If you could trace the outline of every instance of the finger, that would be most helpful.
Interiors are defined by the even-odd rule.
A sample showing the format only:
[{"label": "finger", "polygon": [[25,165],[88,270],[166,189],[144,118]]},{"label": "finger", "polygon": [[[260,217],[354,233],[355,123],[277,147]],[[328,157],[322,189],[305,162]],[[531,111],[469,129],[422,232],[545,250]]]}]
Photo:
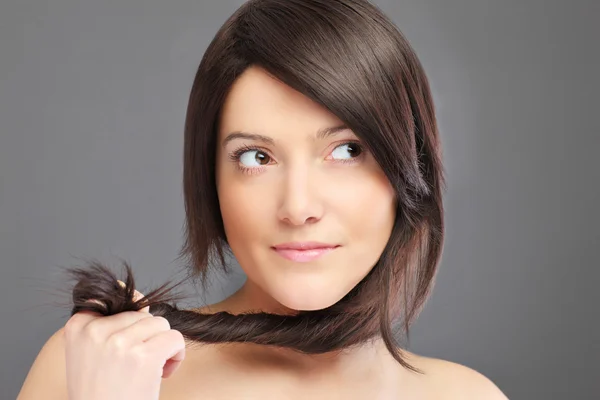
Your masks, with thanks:
[{"label": "finger", "polygon": [[98,304],[103,307],[106,305],[100,301],[96,299],[89,299],[84,302],[88,302]]},{"label": "finger", "polygon": [[185,341],[182,334],[179,331],[171,329],[171,330],[159,334],[154,336],[145,342],[144,345],[150,354],[155,354],[162,359],[166,360],[165,364],[163,367],[163,377],[165,378],[171,376],[179,366],[185,357]]},{"label": "finger", "polygon": [[135,345],[148,340],[162,332],[167,332],[171,329],[170,324],[164,317],[151,317],[149,318],[144,318],[118,331],[114,332],[112,336],[118,336],[118,340],[121,341],[125,340],[129,345]]},{"label": "finger", "polygon": [[[140,292],[134,289],[134,295],[133,300],[136,301],[143,299],[145,296]],[[148,306],[145,307],[139,310],[141,312],[150,313],[149,309],[151,308]],[[126,285],[123,281],[119,280],[116,281],[124,288],[126,287]]]},{"label": "finger", "polygon": [[105,314],[101,313],[106,309],[106,305],[102,302],[98,300],[94,299],[88,299],[84,301],[84,306],[83,304],[82,308],[86,307],[86,302],[91,307],[95,307],[91,304],[95,304],[99,305],[102,310],[103,311],[97,311],[93,309],[84,309],[80,311],[78,311],[78,313],[82,312],[86,312],[90,315],[101,316]]},{"label": "finger", "polygon": [[143,319],[152,318],[152,315],[148,313],[141,313],[137,311],[127,311],[100,318],[96,318],[90,321],[86,324],[85,328],[91,330],[96,338],[97,337],[107,338],[111,335],[130,326]]},{"label": "finger", "polygon": [[[101,313],[95,311],[84,309],[72,315],[65,325],[65,332],[69,334],[73,333],[77,333],[81,331],[89,322],[103,316]],[[100,301],[96,299],[88,299],[83,302],[85,303],[91,303],[100,305],[103,308],[105,308],[105,304]]]},{"label": "finger", "polygon": [[64,331],[67,336],[76,335],[80,332],[92,321],[101,317],[101,315],[97,313],[90,311],[84,310],[86,311],[80,311],[75,314],[69,318],[64,327]]},{"label": "finger", "polygon": [[168,359],[163,367],[163,371],[162,378],[168,378],[173,375],[174,372],[178,369],[182,362],[182,360],[177,360],[169,359],[169,361]]}]

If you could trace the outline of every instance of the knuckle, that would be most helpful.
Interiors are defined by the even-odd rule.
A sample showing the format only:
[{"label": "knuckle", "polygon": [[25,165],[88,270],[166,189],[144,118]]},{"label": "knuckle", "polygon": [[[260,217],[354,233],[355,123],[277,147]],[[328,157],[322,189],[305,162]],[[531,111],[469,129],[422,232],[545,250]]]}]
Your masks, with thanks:
[{"label": "knuckle", "polygon": [[170,322],[165,318],[161,316],[157,316],[152,318],[159,324],[162,329],[163,330],[167,331],[171,329]]},{"label": "knuckle", "polygon": [[124,351],[128,346],[129,341],[127,337],[124,333],[118,332],[117,332],[113,334],[108,338],[107,344],[112,350],[120,353]]},{"label": "knuckle", "polygon": [[183,335],[180,331],[173,329],[172,330],[171,328],[170,333],[173,339],[183,344],[185,344],[185,339]]},{"label": "knuckle", "polygon": [[65,337],[69,338],[73,336],[74,333],[78,330],[80,323],[80,316],[77,315],[79,314],[75,314],[65,323],[64,327],[64,331]]},{"label": "knuckle", "polygon": [[85,338],[93,343],[100,343],[103,341],[102,332],[99,325],[98,326],[97,321],[92,321],[84,326],[81,332]]},{"label": "knuckle", "polygon": [[185,337],[177,330],[171,329],[170,331],[166,332],[167,337],[168,335],[169,341],[171,343],[179,348],[184,349],[186,346]]}]

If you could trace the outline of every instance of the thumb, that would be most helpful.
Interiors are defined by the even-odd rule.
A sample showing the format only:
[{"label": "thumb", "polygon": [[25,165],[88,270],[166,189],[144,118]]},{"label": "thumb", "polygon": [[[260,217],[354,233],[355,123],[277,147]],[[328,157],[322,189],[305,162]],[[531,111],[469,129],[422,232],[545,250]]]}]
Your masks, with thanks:
[{"label": "thumb", "polygon": [[[145,296],[140,292],[134,289],[134,296],[133,300],[136,301],[143,299]],[[138,311],[143,312],[150,313],[149,309],[151,308],[148,306],[147,306],[143,308]],[[116,281],[124,288],[126,287],[126,285],[123,281],[119,280]]]}]

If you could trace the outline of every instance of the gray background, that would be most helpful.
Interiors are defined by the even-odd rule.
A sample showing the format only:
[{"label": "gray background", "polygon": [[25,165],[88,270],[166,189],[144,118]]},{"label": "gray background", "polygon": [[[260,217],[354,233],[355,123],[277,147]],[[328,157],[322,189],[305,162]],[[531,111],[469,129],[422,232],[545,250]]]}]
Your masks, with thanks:
[{"label": "gray background", "polygon": [[[600,302],[598,248],[600,168],[597,161],[600,127],[598,120],[600,11],[597,1],[485,0],[376,1],[397,23],[415,47],[431,80],[442,132],[449,183],[447,195],[447,239],[435,291],[411,333],[410,349],[420,354],[447,359],[470,366],[492,379],[511,399],[600,399],[600,326],[596,307]],[[218,28],[243,1],[148,1],[4,0],[0,6],[0,340],[2,398],[14,398],[37,352],[48,337],[66,321],[69,309],[57,304],[68,301],[58,267],[78,264],[80,258],[96,258],[116,267],[120,257],[132,262],[142,287],[158,284],[179,270],[174,260],[182,240],[183,208],[181,189],[182,134],[187,98],[200,57]],[[219,281],[207,299],[214,302],[238,288],[244,277],[238,273],[229,280]]]}]

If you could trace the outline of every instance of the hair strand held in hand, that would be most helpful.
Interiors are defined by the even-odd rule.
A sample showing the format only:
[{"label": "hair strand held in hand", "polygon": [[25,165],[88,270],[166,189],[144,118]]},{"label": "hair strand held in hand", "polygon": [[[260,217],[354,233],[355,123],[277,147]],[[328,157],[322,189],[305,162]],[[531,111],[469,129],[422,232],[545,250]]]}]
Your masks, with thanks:
[{"label": "hair strand held in hand", "polygon": [[[393,187],[397,205],[393,230],[381,257],[369,274],[338,302],[322,310],[301,311],[293,315],[250,313],[234,315],[224,312],[209,315],[177,308],[172,290],[179,285],[163,285],[137,302],[133,301],[134,282],[131,269],[126,265],[125,289],[119,285],[113,273],[98,264],[71,272],[78,281],[73,290],[74,312],[87,309],[107,314],[139,309],[149,304],[152,314],[163,316],[189,340],[208,343],[245,342],[284,347],[311,354],[344,350],[380,336],[395,359],[406,368],[420,372],[403,358],[395,326],[401,323],[402,331],[408,338],[408,329],[422,308],[432,288],[442,249],[444,234],[442,195],[445,184],[440,141],[428,79],[414,51],[392,22],[375,6],[363,0],[249,0],[225,22],[208,47],[197,71],[190,95],[185,123],[183,184],[186,220],[185,240],[180,256],[205,285],[209,267],[226,269],[225,254],[230,251],[220,213],[215,180],[215,159],[216,137],[222,105],[233,83],[249,66],[259,66],[277,79],[321,105],[344,121],[366,144]],[[94,298],[104,305],[89,303]]]}]

